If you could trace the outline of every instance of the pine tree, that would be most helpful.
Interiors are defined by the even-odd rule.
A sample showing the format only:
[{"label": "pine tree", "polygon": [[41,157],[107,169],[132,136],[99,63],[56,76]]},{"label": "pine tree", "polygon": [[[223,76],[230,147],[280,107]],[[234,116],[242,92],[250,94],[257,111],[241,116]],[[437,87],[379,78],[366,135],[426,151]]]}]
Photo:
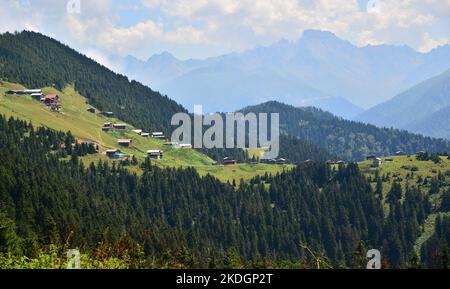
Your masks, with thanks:
[{"label": "pine tree", "polygon": [[229,248],[226,255],[224,263],[224,268],[227,269],[242,269],[243,267],[242,261],[237,249],[233,246]]},{"label": "pine tree", "polygon": [[363,241],[359,241],[352,255],[352,269],[365,269],[368,261],[366,256],[367,252],[367,249]]},{"label": "pine tree", "polygon": [[16,233],[16,225],[13,219],[8,218],[6,214],[0,211],[0,253],[8,253],[17,254],[21,252],[20,247],[20,240]]},{"label": "pine tree", "polygon": [[388,194],[387,196],[387,200],[389,204],[393,204],[396,202],[400,201],[402,197],[402,189],[401,184],[397,182],[393,182],[391,189]]}]

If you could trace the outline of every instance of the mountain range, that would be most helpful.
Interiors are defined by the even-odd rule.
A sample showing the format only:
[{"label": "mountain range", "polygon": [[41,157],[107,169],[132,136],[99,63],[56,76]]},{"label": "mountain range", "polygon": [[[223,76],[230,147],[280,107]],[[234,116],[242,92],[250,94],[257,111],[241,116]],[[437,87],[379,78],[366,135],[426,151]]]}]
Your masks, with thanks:
[{"label": "mountain range", "polygon": [[[383,128],[343,119],[313,107],[296,107],[273,101],[245,108],[242,112],[280,112],[281,148],[288,160],[296,157],[303,161],[298,166],[273,164],[243,163],[220,166],[196,150],[173,148],[164,141],[137,135],[133,128],[170,130],[170,118],[176,112],[186,112],[180,104],[143,85],[111,71],[56,40],[35,32],[0,33],[0,206],[0,268],[67,268],[66,248],[83,248],[83,268],[176,268],[185,270],[193,268],[227,269],[278,268],[366,268],[366,248],[379,248],[385,268],[420,268],[422,261],[426,268],[441,268],[447,264],[448,230],[450,221],[439,216],[449,216],[450,199],[449,176],[445,172],[450,164],[448,155],[427,154],[390,158],[375,170],[370,161],[333,165],[322,162],[334,155],[349,161],[364,159],[370,154],[389,156],[399,149],[408,154],[423,150],[430,152],[450,152],[450,141],[423,136],[391,128]],[[413,88],[414,94],[423,86],[424,95],[433,91],[433,103],[446,100],[446,74]],[[63,111],[53,111],[31,96],[22,94],[26,88],[40,88],[44,94],[59,94]],[[106,153],[119,146],[119,140],[130,139],[134,145],[119,148],[128,155],[109,160]],[[106,121],[125,124],[126,130],[101,131]],[[164,149],[164,159],[149,159],[146,152],[148,148]],[[444,118],[448,111],[443,104],[436,114]],[[100,111],[112,111],[117,118],[105,117]],[[215,178],[219,172],[224,179]],[[98,152],[93,141],[100,145]]]},{"label": "mountain range", "polygon": [[394,127],[407,130],[418,133],[435,137],[450,138],[450,70],[448,70],[440,75],[425,81],[409,89],[390,100],[372,108],[359,115],[356,119],[365,122],[374,124],[378,126]]},{"label": "mountain range", "polygon": [[[125,77],[116,74],[69,48],[52,39],[36,33],[25,32],[18,34],[3,34],[0,38],[0,50],[5,57],[0,57],[0,65],[6,68],[0,71],[0,78],[16,83],[22,83],[30,87],[54,86],[60,89],[71,83],[75,89],[87,97],[89,103],[103,110],[112,111],[121,119],[133,125],[147,130],[160,129],[171,132],[170,119],[175,112],[183,112],[184,108],[168,98],[134,81],[130,81]],[[362,160],[367,154],[392,155],[399,149],[412,154],[420,150],[437,151],[445,151],[449,149],[449,142],[415,135],[402,131],[387,129],[380,129],[376,127],[342,119],[319,109],[308,107],[298,108],[278,102],[271,101],[244,109],[245,112],[280,112],[282,131],[286,134],[323,148],[340,157],[349,160]],[[443,103],[434,111],[444,120],[448,115],[444,109],[448,101],[448,72],[439,77],[423,83],[410,91],[423,91],[423,95],[418,95],[415,102],[408,94],[406,98],[424,111],[429,110],[439,103]],[[420,111],[414,111],[405,104],[392,104],[392,108],[405,108],[402,112],[393,111],[394,115],[408,116],[408,109],[413,112],[411,119],[420,120]],[[428,98],[428,105],[420,105],[423,98],[433,91],[442,92],[433,98]],[[424,123],[416,123],[418,127],[426,125],[427,117],[432,113],[424,113],[423,118]],[[293,152],[294,148],[283,148],[285,152]],[[299,149],[299,143],[292,147]],[[291,154],[285,153],[285,157],[289,158]],[[438,129],[445,126],[435,125]],[[314,149],[306,149],[310,151],[319,151]],[[225,103],[231,99],[224,99]],[[151,60],[156,64],[156,59]],[[180,66],[180,71],[185,68]],[[339,104],[335,104],[335,110]]]},{"label": "mountain range", "polygon": [[297,41],[293,42],[283,40],[266,47],[259,47],[239,53],[232,53],[202,60],[196,59],[180,60],[167,52],[154,55],[145,62],[130,56],[126,57],[112,56],[110,60],[118,65],[122,73],[168,95],[191,111],[194,104],[203,104],[205,111],[233,111],[248,105],[253,105],[274,99],[297,106],[315,106],[331,112],[336,115],[350,119],[361,113],[365,109],[383,102],[419,83],[443,72],[450,67],[450,46],[442,46],[427,53],[420,53],[409,47],[385,45],[358,47],[326,31],[308,30]]}]

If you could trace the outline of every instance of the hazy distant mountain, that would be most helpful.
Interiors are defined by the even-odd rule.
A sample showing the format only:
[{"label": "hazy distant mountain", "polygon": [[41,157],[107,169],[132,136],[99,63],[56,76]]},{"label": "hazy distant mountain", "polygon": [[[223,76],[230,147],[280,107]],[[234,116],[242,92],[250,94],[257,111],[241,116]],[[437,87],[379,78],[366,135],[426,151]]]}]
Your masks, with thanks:
[{"label": "hazy distant mountain", "polygon": [[374,124],[380,126],[391,126],[408,130],[431,136],[450,138],[450,69],[444,73],[438,76],[423,82],[398,95],[391,100],[366,111],[355,119]]},{"label": "hazy distant mountain", "polygon": [[207,62],[202,60],[193,60],[183,61],[179,60],[169,53],[164,51],[163,53],[155,55],[150,58],[145,62],[131,56],[129,56],[122,58],[115,56],[112,57],[112,61],[119,64],[122,70],[121,72],[127,74],[129,77],[149,85],[160,87],[165,83],[195,69],[205,66]]},{"label": "hazy distant mountain", "polygon": [[[190,60],[180,61],[167,52],[153,56],[146,62],[130,58],[122,59],[123,73],[152,87],[170,96],[191,110],[194,104],[204,104],[206,111],[232,111],[240,107],[259,103],[270,100],[279,100],[299,107],[305,101],[315,103],[320,107],[347,118],[351,118],[357,110],[354,105],[366,108],[380,103],[418,83],[442,72],[450,67],[450,46],[443,46],[426,54],[420,53],[406,46],[369,46],[360,48],[337,37],[332,33],[308,29],[298,41],[292,42],[284,40],[267,47],[258,47],[242,53],[233,53],[203,60]],[[326,103],[322,106],[324,100],[340,101],[344,98],[345,102],[341,102],[338,109]]]},{"label": "hazy distant mountain", "polygon": [[422,119],[418,122],[413,122],[411,125],[410,130],[434,137],[441,137],[445,138],[450,139],[450,106],[448,106]]},{"label": "hazy distant mountain", "polygon": [[337,116],[342,117],[347,119],[351,119],[362,113],[364,110],[360,107],[355,105],[342,97],[325,97],[321,98],[307,99],[301,102],[300,106],[308,107],[316,107],[329,112]]}]

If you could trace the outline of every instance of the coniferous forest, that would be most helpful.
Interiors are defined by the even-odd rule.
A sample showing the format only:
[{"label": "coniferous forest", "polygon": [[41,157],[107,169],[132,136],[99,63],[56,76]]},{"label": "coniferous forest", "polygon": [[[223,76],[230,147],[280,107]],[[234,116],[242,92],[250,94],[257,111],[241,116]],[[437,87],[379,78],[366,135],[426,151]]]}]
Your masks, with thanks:
[{"label": "coniferous forest", "polygon": [[[77,144],[75,135],[68,131],[57,131],[32,124],[20,119],[0,117],[0,268],[64,268],[66,259],[62,257],[68,249],[77,248],[83,253],[83,268],[366,268],[368,249],[380,249],[383,268],[448,268],[450,191],[443,172],[436,172],[433,178],[418,176],[416,182],[378,174],[368,177],[357,164],[343,161],[360,161],[369,155],[390,156],[401,150],[404,155],[427,150],[417,156],[417,162],[439,163],[450,150],[450,143],[446,140],[430,138],[390,128],[382,128],[341,119],[315,108],[296,108],[272,101],[259,106],[246,108],[243,112],[281,112],[280,157],[288,159],[294,169],[258,176],[246,181],[223,182],[211,175],[200,175],[194,167],[174,168],[156,166],[150,158],[125,162],[104,160],[90,163],[84,157],[97,153],[93,145]],[[162,130],[168,135],[172,129],[169,121],[174,113],[186,111],[181,105],[139,83],[116,74],[57,41],[34,32],[0,34],[0,79],[34,88],[53,87],[60,89],[71,84],[93,106],[103,111],[111,111],[120,120],[147,131]],[[243,149],[201,149],[216,161],[228,156],[242,163],[259,161]],[[414,175],[414,165],[408,166],[408,175]],[[419,247],[417,241],[425,236]]]},{"label": "coniferous forest", "polygon": [[390,128],[379,128],[375,126],[358,122],[346,120],[335,116],[329,113],[313,107],[304,107],[298,108],[274,101],[272,101],[259,105],[245,108],[241,111],[245,113],[251,112],[258,113],[280,113],[280,128],[283,133],[291,136],[296,137],[325,149],[333,153],[346,160],[360,161],[369,155],[378,155],[385,156],[394,155],[398,151],[402,151],[408,154],[415,154],[420,151],[441,152],[446,152],[450,151],[450,144],[449,140],[431,138],[401,130]]},{"label": "coniferous forest", "polygon": [[[153,166],[149,158],[139,164],[143,170],[143,175],[132,174],[119,164],[110,165],[103,162],[86,166],[79,160],[79,154],[90,150],[73,149],[73,137],[70,133],[58,132],[44,128],[35,128],[27,122],[0,117],[0,148],[2,152],[0,163],[0,261],[4,267],[14,266],[13,257],[38,258],[46,249],[50,254],[59,248],[78,248],[95,259],[111,256],[127,258],[126,267],[234,268],[281,267],[307,267],[311,265],[306,247],[323,256],[328,267],[364,267],[360,260],[365,254],[364,248],[382,248],[385,267],[404,268],[414,265],[414,242],[420,233],[419,227],[432,210],[426,197],[412,187],[404,192],[395,182],[388,195],[389,214],[384,216],[381,196],[374,191],[355,163],[334,169],[323,163],[303,164],[291,171],[272,176],[268,175],[237,184],[223,183],[211,176],[200,177],[194,169],[163,169]],[[437,221],[436,235],[424,247],[422,254],[423,266],[442,266],[446,257],[432,253],[448,246],[448,220]]]}]

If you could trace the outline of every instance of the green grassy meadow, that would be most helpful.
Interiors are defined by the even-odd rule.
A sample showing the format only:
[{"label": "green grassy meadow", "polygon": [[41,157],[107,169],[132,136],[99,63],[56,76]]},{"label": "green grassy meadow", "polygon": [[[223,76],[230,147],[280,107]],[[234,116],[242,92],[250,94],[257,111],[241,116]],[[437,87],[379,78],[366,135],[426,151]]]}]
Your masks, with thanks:
[{"label": "green grassy meadow", "polygon": [[[101,160],[112,161],[104,155],[107,149],[120,149],[123,153],[136,156],[140,160],[144,159],[148,150],[164,150],[164,158],[160,160],[152,160],[154,164],[163,167],[195,167],[201,175],[210,174],[225,182],[235,180],[248,180],[256,176],[267,173],[275,174],[292,167],[288,165],[280,166],[261,164],[254,165],[246,164],[240,164],[228,167],[211,165],[215,161],[204,154],[192,149],[179,149],[164,145],[165,141],[151,138],[144,138],[132,131],[137,128],[127,124],[127,129],[123,131],[114,129],[109,132],[103,132],[101,128],[105,122],[125,123],[115,118],[107,118],[100,115],[98,110],[94,113],[87,112],[87,108],[91,107],[83,96],[76,92],[72,86],[66,87],[62,92],[50,87],[42,88],[44,94],[56,94],[60,96],[63,109],[59,112],[52,111],[38,101],[24,95],[5,95],[6,90],[27,89],[17,84],[0,81],[0,114],[30,121],[36,126],[42,126],[61,131],[70,131],[78,139],[98,142],[100,149],[100,154],[90,155],[82,158],[84,162],[89,163]],[[134,145],[130,148],[120,147],[117,143],[118,138],[132,139]],[[141,173],[139,167],[130,167],[131,172]]]}]

